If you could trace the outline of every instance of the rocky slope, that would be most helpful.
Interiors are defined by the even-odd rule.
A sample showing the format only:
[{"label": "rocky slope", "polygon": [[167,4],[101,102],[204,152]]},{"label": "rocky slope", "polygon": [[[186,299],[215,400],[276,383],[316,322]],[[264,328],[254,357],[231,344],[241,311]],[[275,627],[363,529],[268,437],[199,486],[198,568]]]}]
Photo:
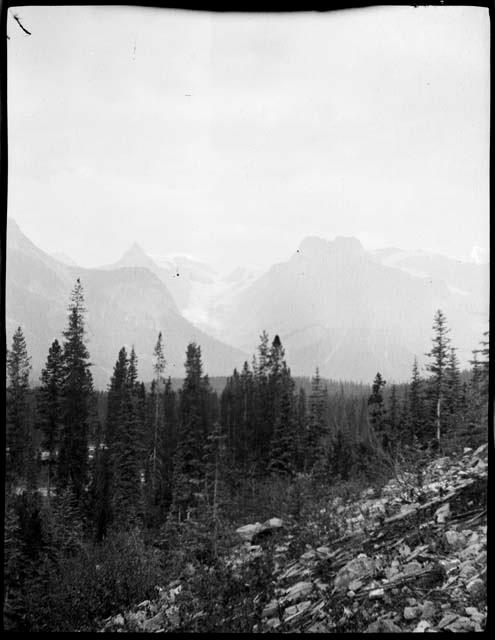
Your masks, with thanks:
[{"label": "rocky slope", "polygon": [[[327,505],[328,516],[340,523],[339,537],[322,536],[318,544],[307,548],[296,558],[290,556],[289,551],[296,535],[290,525],[275,517],[266,522],[243,525],[237,531],[240,542],[227,559],[233,573],[264,554],[269,544],[275,561],[270,590],[275,596],[267,602],[262,592],[256,596],[264,605],[254,632],[385,632],[484,631],[487,611],[486,585],[487,449],[486,444],[475,451],[469,450],[457,458],[440,458],[429,464],[419,485],[414,474],[400,474],[389,482],[378,492],[368,488],[357,500],[347,501],[337,498]],[[143,602],[131,611],[118,613],[104,622],[103,631],[172,631],[180,628],[182,582],[176,581],[161,589],[156,600]],[[307,526],[311,527],[327,515],[320,512]],[[198,610],[196,618],[204,614]]]}]

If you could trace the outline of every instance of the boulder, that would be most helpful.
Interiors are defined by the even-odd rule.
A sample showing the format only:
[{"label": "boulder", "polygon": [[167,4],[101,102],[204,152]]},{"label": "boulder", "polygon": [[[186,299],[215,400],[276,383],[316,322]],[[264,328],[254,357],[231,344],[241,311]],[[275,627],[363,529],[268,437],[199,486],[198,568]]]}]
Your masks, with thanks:
[{"label": "boulder", "polygon": [[125,622],[123,615],[119,613],[111,620],[112,624],[119,627],[124,626]]},{"label": "boulder", "polygon": [[413,630],[413,632],[420,633],[424,633],[431,625],[429,621],[422,619],[418,624]]},{"label": "boulder", "polygon": [[251,542],[252,538],[258,533],[263,530],[263,526],[258,521],[257,523],[245,525],[240,527],[236,529],[236,533],[245,541]]},{"label": "boulder", "polygon": [[427,600],[422,604],[421,609],[421,618],[424,620],[430,620],[435,616],[436,610],[434,602]]},{"label": "boulder", "polygon": [[272,518],[266,521],[262,525],[264,529],[278,529],[283,527],[283,520],[279,518],[275,517]]},{"label": "boulder", "polygon": [[361,553],[358,557],[353,559],[340,569],[335,578],[334,586],[337,591],[346,591],[351,581],[361,579],[373,573],[375,566],[374,560]]},{"label": "boulder", "polygon": [[403,616],[405,620],[412,620],[419,616],[420,610],[418,607],[408,606],[404,608],[403,612]]},{"label": "boulder", "polygon": [[467,584],[466,588],[471,598],[477,600],[485,597],[486,591],[485,583],[480,578],[476,578]]}]

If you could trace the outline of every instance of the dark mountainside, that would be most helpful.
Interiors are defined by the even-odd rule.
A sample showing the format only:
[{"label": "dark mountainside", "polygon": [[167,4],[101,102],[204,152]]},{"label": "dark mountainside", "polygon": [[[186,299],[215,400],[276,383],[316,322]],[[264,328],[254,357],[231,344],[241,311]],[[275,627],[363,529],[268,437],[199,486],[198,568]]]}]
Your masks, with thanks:
[{"label": "dark mountainside", "polygon": [[14,221],[9,218],[8,227],[6,289],[6,335],[11,336],[17,327],[22,326],[32,359],[33,379],[37,380],[49,347],[53,339],[60,336],[66,317],[66,300],[76,277],[80,277],[85,287],[87,308],[87,335],[92,356],[94,381],[98,388],[105,388],[112,371],[116,351],[123,345],[134,346],[140,357],[140,370],[145,380],[152,380],[152,350],[158,331],[163,329],[167,346],[168,371],[173,375],[183,376],[184,354],[187,343],[195,340],[201,343],[205,362],[212,375],[224,375],[243,362],[245,354],[205,334],[182,317],[173,298],[165,286],[153,272],[143,267],[123,267],[111,270],[74,268],[58,261],[39,249],[24,236]]}]

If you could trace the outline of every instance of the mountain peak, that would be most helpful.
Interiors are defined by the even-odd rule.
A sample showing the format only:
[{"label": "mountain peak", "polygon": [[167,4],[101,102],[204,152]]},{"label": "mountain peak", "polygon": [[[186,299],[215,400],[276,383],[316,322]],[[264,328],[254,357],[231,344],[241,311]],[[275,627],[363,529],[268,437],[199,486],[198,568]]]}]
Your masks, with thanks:
[{"label": "mountain peak", "polygon": [[300,244],[298,251],[299,254],[305,255],[309,257],[320,254],[325,253],[328,249],[328,242],[320,237],[314,236],[309,236],[304,238]]},{"label": "mountain peak", "polygon": [[137,242],[133,242],[130,247],[126,250],[118,262],[118,264],[126,266],[148,266],[155,263],[152,259],[143,249]]},{"label": "mountain peak", "polygon": [[329,243],[332,248],[337,250],[341,252],[352,254],[359,254],[364,252],[364,248],[361,243],[357,238],[350,236],[336,236],[333,242]]}]

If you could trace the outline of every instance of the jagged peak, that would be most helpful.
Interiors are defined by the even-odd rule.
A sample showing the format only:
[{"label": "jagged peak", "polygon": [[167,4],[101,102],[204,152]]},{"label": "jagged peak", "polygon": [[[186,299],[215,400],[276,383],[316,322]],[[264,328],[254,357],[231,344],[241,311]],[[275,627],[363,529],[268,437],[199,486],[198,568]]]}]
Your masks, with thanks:
[{"label": "jagged peak", "polygon": [[127,250],[123,254],[119,261],[119,263],[131,261],[136,263],[136,266],[142,265],[143,263],[150,264],[154,263],[153,259],[151,258],[137,242],[133,242]]}]

